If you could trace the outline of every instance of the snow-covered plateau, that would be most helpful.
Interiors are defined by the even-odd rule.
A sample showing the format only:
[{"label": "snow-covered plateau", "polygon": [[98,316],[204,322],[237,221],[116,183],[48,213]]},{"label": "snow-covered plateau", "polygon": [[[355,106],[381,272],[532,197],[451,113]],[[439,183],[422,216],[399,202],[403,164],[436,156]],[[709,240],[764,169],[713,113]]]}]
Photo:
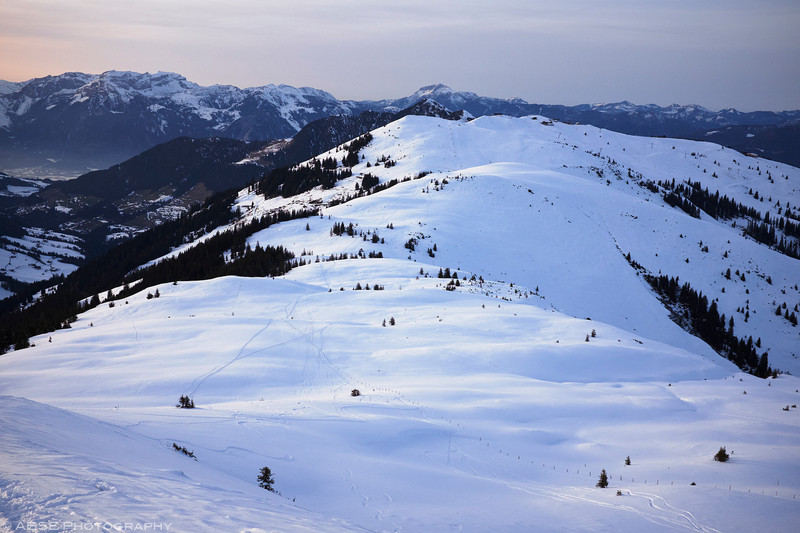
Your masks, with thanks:
[{"label": "snow-covered plateau", "polygon": [[[349,179],[292,197],[268,199],[244,189],[236,201],[244,221],[281,209],[320,207],[319,215],[276,224],[249,237],[250,246],[282,244],[307,263],[278,278],[225,277],[159,285],[83,312],[71,328],[31,338],[32,347],[0,356],[0,529],[55,530],[282,531],[731,531],[794,531],[800,521],[800,379],[800,330],[774,311],[785,301],[789,312],[800,302],[800,262],[742,235],[741,221],[689,216],[643,185],[646,180],[692,180],[763,213],[800,205],[800,170],[706,143],[660,138],[640,138],[537,118],[485,117],[465,122],[410,116],[374,131]],[[786,373],[764,380],[743,372],[677,324],[644,278],[644,272],[680,277],[717,304],[719,312],[734,318],[736,336],[756,339],[773,367]],[[347,201],[367,172],[393,187]],[[275,493],[260,488],[256,478],[264,465],[273,472]],[[181,395],[194,399],[195,409],[175,408]],[[718,463],[713,456],[724,445],[731,460]],[[332,231],[339,224],[353,225],[353,236]],[[595,487],[604,469],[610,486]],[[319,156],[343,158],[343,148]]]}]

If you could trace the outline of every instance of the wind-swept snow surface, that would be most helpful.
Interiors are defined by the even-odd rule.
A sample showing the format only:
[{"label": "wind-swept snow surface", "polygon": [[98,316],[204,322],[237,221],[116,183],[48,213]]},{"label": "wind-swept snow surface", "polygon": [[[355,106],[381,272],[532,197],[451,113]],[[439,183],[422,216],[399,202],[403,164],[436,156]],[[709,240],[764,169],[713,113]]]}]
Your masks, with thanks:
[{"label": "wind-swept snow surface", "polygon": [[[250,237],[251,245],[284,244],[309,263],[278,279],[230,277],[157,286],[160,298],[146,298],[155,288],[83,313],[71,328],[31,339],[36,346],[0,357],[0,510],[9,531],[31,521],[107,524],[109,531],[128,524],[170,524],[170,531],[339,531],[792,531],[800,517],[800,420],[797,409],[800,381],[786,374],[764,381],[742,372],[673,322],[626,253],[648,270],[678,276],[719,300],[720,311],[736,317],[736,335],[759,335],[775,367],[790,369],[797,331],[774,315],[773,298],[797,300],[798,262],[743,237],[725,221],[690,218],[638,184],[640,178],[698,177],[691,151],[717,161],[718,188],[734,192],[744,181],[768,195],[796,204],[797,169],[749,159],[716,146],[665,139],[638,139],[582,127],[495,116],[464,123],[409,116],[374,133],[353,176],[332,189],[267,200],[244,190],[237,201],[247,219],[279,207],[321,206],[320,216],[277,224]],[[386,190],[331,207],[324,202],[354,192],[359,172],[370,172],[381,180],[412,178]],[[256,478],[263,465],[272,469],[277,495],[258,488]],[[791,179],[756,182],[754,163]],[[726,265],[748,271],[745,282],[724,279]],[[195,399],[195,410],[174,407],[182,394]],[[353,224],[354,236],[332,233],[337,223]],[[721,445],[732,455],[726,464],[712,460]],[[602,468],[608,473],[610,488],[595,488]],[[746,305],[752,314],[745,324],[734,308]],[[175,450],[173,444],[193,452],[197,461]]]}]

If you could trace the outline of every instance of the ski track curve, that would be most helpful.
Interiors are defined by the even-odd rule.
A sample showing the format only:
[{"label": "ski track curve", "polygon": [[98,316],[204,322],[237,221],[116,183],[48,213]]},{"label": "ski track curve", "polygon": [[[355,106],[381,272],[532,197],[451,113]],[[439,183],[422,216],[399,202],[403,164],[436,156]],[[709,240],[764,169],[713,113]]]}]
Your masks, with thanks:
[{"label": "ski track curve", "polygon": [[[242,358],[244,351],[249,344],[269,328],[273,320],[270,318],[267,323],[249,338],[242,346],[236,355],[230,360],[224,364],[220,365],[203,375],[193,381],[193,385],[189,395],[193,396],[204,382],[209,378],[218,373]],[[270,346],[261,350],[259,350],[248,355],[279,346],[292,342],[297,339],[290,339],[290,340]]]}]

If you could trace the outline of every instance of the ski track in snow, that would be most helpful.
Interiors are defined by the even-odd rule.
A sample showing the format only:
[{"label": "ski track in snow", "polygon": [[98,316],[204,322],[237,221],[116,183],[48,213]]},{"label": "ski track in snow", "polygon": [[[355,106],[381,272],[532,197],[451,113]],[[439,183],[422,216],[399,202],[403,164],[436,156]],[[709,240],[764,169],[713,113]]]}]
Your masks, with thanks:
[{"label": "ski track in snow", "polygon": [[648,521],[656,524],[705,533],[721,533],[719,530],[701,525],[689,511],[678,509],[668,504],[664,498],[659,496],[622,489],[621,492],[627,497],[641,498],[648,502],[649,512],[625,503],[616,504],[598,500],[587,496],[582,496],[576,493],[587,490],[574,488],[574,492],[568,492],[556,490],[551,486],[541,487],[534,487],[529,484],[522,486],[518,484],[504,481],[503,484],[513,489],[537,496],[567,502],[579,502],[591,505],[609,508],[635,514]]},{"label": "ski track in snow", "polygon": [[656,495],[640,492],[634,492],[627,490],[622,492],[631,496],[644,498],[648,500],[650,507],[660,511],[677,515],[674,519],[670,521],[679,525],[684,525],[684,519],[692,529],[705,533],[721,533],[716,529],[700,525],[691,512],[684,510],[678,509],[670,505],[663,497]]}]

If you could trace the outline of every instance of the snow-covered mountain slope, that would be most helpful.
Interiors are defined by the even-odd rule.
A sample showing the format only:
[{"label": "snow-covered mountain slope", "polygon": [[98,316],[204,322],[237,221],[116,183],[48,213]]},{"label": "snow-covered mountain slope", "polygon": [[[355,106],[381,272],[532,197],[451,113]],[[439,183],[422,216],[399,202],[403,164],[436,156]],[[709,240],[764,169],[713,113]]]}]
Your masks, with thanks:
[{"label": "snow-covered mountain slope", "polygon": [[[744,374],[676,324],[626,254],[648,271],[678,276],[718,301],[719,311],[735,317],[737,336],[758,335],[774,366],[794,372],[797,329],[774,314],[773,298],[797,302],[798,262],[745,238],[725,221],[691,218],[642,185],[646,179],[697,179],[754,208],[767,209],[747,191],[797,205],[798,169],[738,155],[715,145],[665,139],[643,139],[533,118],[484,117],[467,123],[410,116],[374,131],[351,178],[292,197],[266,199],[245,189],[236,200],[244,222],[275,210],[319,206],[319,216],[276,224],[249,237],[249,245],[283,244],[307,262],[280,278],[224,278],[160,285],[82,313],[71,328],[33,338],[34,347],[0,356],[0,391],[17,398],[4,398],[0,509],[10,529],[23,520],[171,522],[178,532],[211,527],[234,531],[355,528],[377,531],[693,531],[790,530],[800,517],[800,421],[796,407],[800,380],[788,374],[765,380]],[[367,172],[393,187],[347,201]],[[255,475],[269,465],[283,499],[259,491]],[[175,409],[180,395],[192,396],[197,409]],[[110,458],[97,441],[130,450]],[[727,464],[712,460],[721,445],[733,454]],[[610,489],[595,488],[601,468],[609,473]],[[197,463],[171,448],[174,443],[195,452]],[[727,267],[746,273],[745,279],[723,277]],[[332,230],[353,224],[353,236]],[[749,305],[748,322],[734,308]],[[342,158],[341,148],[320,156]],[[459,278],[438,278],[440,268]]]}]

